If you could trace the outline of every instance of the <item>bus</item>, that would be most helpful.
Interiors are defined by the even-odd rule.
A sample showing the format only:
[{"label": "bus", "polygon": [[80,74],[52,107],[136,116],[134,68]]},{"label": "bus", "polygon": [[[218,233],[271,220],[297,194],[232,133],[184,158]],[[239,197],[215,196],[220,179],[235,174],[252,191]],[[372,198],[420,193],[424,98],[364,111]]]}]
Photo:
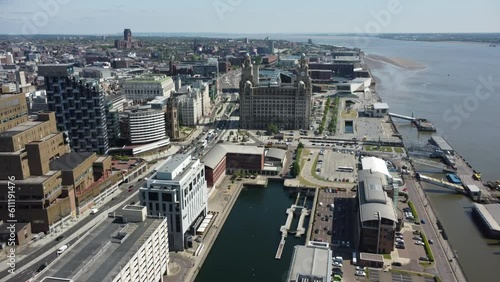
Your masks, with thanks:
[{"label": "bus", "polygon": [[354,170],[354,168],[352,167],[338,166],[337,169],[337,171],[342,172],[353,172]]}]

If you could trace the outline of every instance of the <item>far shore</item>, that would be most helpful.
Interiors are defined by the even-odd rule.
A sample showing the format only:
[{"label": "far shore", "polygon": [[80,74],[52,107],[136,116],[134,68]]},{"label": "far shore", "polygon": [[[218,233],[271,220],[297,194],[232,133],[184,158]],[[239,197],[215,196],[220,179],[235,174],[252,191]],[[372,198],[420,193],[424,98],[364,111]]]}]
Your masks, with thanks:
[{"label": "far shore", "polygon": [[413,61],[405,59],[397,58],[390,58],[378,55],[370,54],[372,55],[366,55],[365,58],[367,64],[371,66],[376,67],[380,64],[384,64],[383,63],[392,65],[396,66],[400,68],[416,70],[423,69],[427,68],[426,67],[426,66],[420,63]]}]

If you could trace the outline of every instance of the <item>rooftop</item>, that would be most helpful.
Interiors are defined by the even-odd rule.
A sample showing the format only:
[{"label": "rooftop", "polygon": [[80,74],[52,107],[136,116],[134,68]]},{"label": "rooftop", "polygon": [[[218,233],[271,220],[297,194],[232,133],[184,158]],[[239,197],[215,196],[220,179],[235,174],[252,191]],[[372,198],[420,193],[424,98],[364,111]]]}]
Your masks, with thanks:
[{"label": "rooftop", "polygon": [[387,194],[384,190],[384,188],[387,184],[385,175],[381,173],[368,170],[361,170],[359,173],[359,186],[358,191],[360,206],[360,216],[362,222],[375,220],[375,214],[380,213],[381,218],[387,219],[393,221],[397,221],[396,215],[393,206],[393,201],[388,198]]},{"label": "rooftop", "polygon": [[332,252],[327,244],[323,245],[311,244],[304,246],[295,246],[287,281],[308,282],[324,282],[329,281],[328,277],[331,275],[332,257]]},{"label": "rooftop", "polygon": [[50,162],[50,168],[53,170],[69,171],[74,169],[77,167],[93,155],[95,155],[95,153],[90,152],[86,152],[82,153],[70,152],[72,153],[67,153],[54,160]]},{"label": "rooftop", "polygon": [[[129,223],[124,227],[120,224],[112,223],[106,221],[98,226],[88,239],[82,241],[77,244],[72,246],[70,250],[66,251],[63,257],[52,265],[46,272],[44,276],[62,278],[71,278],[75,281],[111,281],[151,235],[160,225],[165,219],[160,219],[148,218],[139,224]],[[117,234],[119,231],[128,233],[128,237],[121,243],[113,242],[110,235]],[[86,264],[85,270],[81,267]]]},{"label": "rooftop", "polygon": [[374,172],[378,172],[383,174],[390,178],[392,178],[392,177],[389,172],[385,161],[382,159],[374,157],[365,157],[363,158],[362,159],[362,169],[365,170],[371,170]]},{"label": "rooftop", "polygon": [[452,147],[443,137],[439,136],[432,136],[431,138],[434,143],[443,151],[454,151],[454,149]]},{"label": "rooftop", "polygon": [[204,157],[202,161],[206,166],[213,169],[218,165],[225,155],[229,154],[239,154],[258,155],[262,155],[264,152],[264,148],[256,146],[246,146],[226,144],[218,144],[211,149]]},{"label": "rooftop", "polygon": [[483,205],[483,204],[474,203],[474,207],[481,217],[483,219],[490,229],[490,230],[500,232],[500,204],[497,203],[493,204],[487,204]]},{"label": "rooftop", "polygon": [[12,137],[16,135],[26,131],[44,123],[44,121],[29,121],[24,123],[23,123],[12,128],[4,131],[0,133],[0,138]]},{"label": "rooftop", "polygon": [[152,83],[156,82],[161,83],[168,81],[172,81],[173,82],[172,78],[167,76],[151,75],[143,75],[145,76],[138,77],[128,80],[125,81],[124,84],[139,83]]}]

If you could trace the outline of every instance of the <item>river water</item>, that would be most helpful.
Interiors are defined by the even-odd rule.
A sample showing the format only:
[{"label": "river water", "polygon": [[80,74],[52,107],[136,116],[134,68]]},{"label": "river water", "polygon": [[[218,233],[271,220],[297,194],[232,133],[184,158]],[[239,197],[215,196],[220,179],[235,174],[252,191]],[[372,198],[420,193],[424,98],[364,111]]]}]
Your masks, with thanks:
[{"label": "river water", "polygon": [[[416,42],[342,36],[297,36],[285,35],[272,38],[303,42],[310,38],[316,43],[350,47],[359,47],[368,55],[372,54],[392,58],[398,58],[426,65],[424,69],[407,69],[388,64],[374,64],[371,70],[377,81],[377,91],[382,99],[389,104],[391,112],[419,117],[430,119],[438,130],[437,134],[445,137],[448,141],[474,168],[482,173],[484,179],[491,180],[500,179],[500,170],[497,165],[500,158],[500,120],[497,115],[500,102],[500,48],[489,47],[485,44],[434,42]],[[236,281],[283,281],[293,250],[293,241],[288,241],[281,261],[274,261],[274,255],[279,239],[277,228],[285,221],[284,210],[292,202],[276,184],[272,184],[268,189],[243,191],[196,281],[234,281],[230,279],[217,279],[228,275]],[[500,246],[483,238],[470,217],[472,203],[468,198],[451,193],[438,187],[432,187],[427,193],[454,249],[469,281],[499,281],[495,268],[500,265]],[[406,122],[401,121],[396,124],[405,139],[426,142],[430,134],[420,134]],[[272,209],[275,213],[262,213],[267,209]],[[274,279],[263,279],[268,275]]]}]

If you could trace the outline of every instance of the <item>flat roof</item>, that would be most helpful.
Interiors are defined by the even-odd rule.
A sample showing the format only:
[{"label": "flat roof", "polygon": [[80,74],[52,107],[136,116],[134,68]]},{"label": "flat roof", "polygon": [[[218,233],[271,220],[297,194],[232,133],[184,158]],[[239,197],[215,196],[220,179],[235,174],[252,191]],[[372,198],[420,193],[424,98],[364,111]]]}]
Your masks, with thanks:
[{"label": "flat roof", "polygon": [[0,132],[0,138],[11,137],[21,133],[48,121],[28,121],[9,129],[2,132]]},{"label": "flat roof", "polygon": [[[46,277],[63,278],[71,278],[75,281],[110,281],[116,276],[129,260],[165,219],[147,218],[145,221],[137,224],[133,223],[129,223],[124,227],[119,223],[113,223],[109,220],[102,223],[89,235],[90,237],[73,246],[64,253],[63,257],[48,268],[45,274]],[[116,234],[119,230],[125,232],[130,235],[121,243],[112,242],[110,235]],[[97,253],[98,249],[104,249],[104,251]],[[83,265],[86,265],[85,270],[81,269]]]},{"label": "flat roof", "polygon": [[281,149],[277,148],[269,148],[266,153],[266,158],[271,158],[283,160],[285,158],[286,154],[286,150]]},{"label": "flat roof", "polygon": [[252,146],[241,145],[223,144],[217,144],[206,154],[202,160],[205,166],[214,169],[227,154],[241,154],[256,155],[260,155],[264,154],[264,147]]},{"label": "flat roof", "polygon": [[439,136],[431,136],[431,138],[436,145],[443,151],[454,151],[454,150],[451,146],[443,137]]},{"label": "flat roof", "polygon": [[63,155],[58,158],[50,162],[50,168],[53,170],[57,170],[66,171],[75,169],[77,167],[83,162],[96,153],[88,152],[78,153],[74,152],[70,152]]},{"label": "flat roof", "polygon": [[374,108],[375,109],[389,109],[389,105],[386,103],[375,103],[373,104]]},{"label": "flat roof", "polygon": [[176,154],[159,168],[157,172],[171,173],[175,170],[184,162],[188,159],[192,159],[190,154]]},{"label": "flat roof", "polygon": [[311,281],[318,282],[325,282],[330,280],[327,278],[331,276],[332,262],[332,252],[328,246],[324,247],[325,246],[311,245],[312,244],[304,246],[295,246],[287,281],[307,282]]},{"label": "flat roof", "polygon": [[474,207],[475,209],[479,214],[483,220],[488,226],[490,230],[500,232],[500,204],[497,203],[493,204],[482,204],[474,203]]}]

